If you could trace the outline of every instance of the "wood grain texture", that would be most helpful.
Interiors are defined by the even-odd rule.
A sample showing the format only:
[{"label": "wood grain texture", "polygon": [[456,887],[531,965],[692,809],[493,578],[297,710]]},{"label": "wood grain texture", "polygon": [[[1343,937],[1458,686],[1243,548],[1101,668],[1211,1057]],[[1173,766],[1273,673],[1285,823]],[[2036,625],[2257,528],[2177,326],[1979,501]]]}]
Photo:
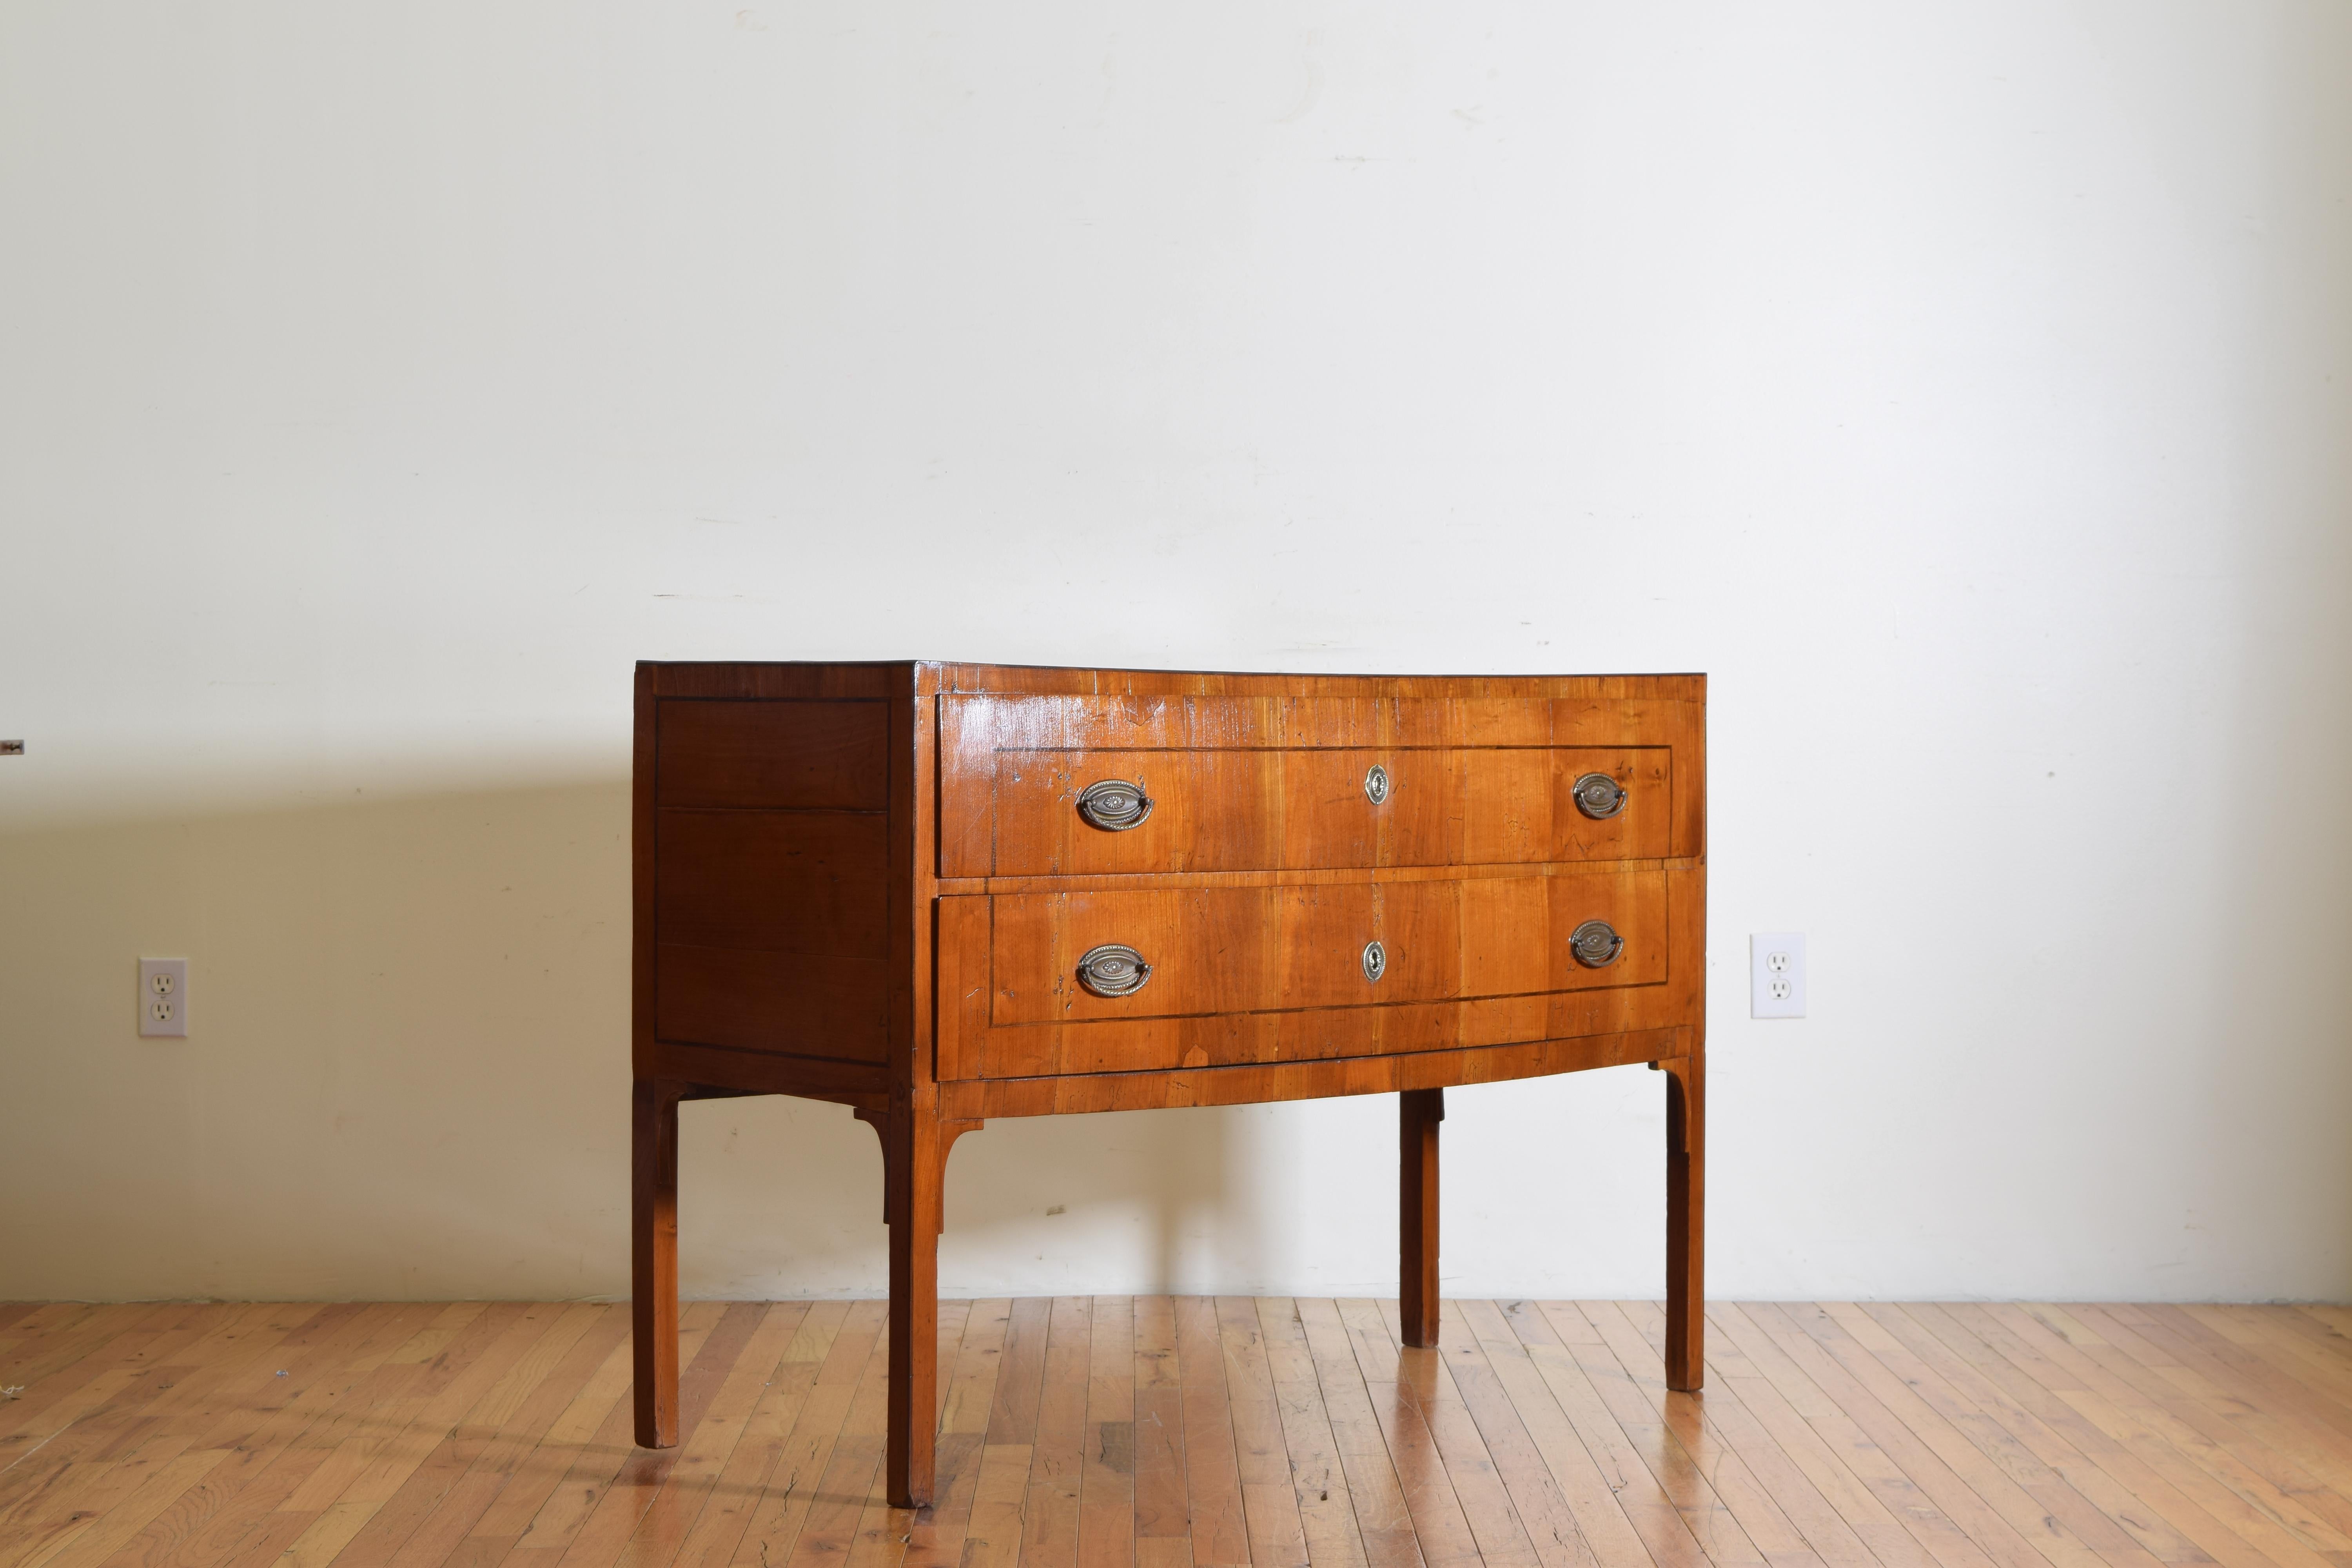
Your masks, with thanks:
[{"label": "wood grain texture", "polygon": [[658,805],[881,812],[887,808],[888,737],[887,702],[870,700],[669,700],[660,702],[657,719]]},{"label": "wood grain texture", "polygon": [[[850,1105],[883,1141],[893,1289],[881,1382],[860,1384],[826,1472],[860,1484],[877,1437],[883,1506],[943,1508],[964,1556],[1044,1555],[1096,1564],[1402,1555],[1396,1516],[1368,1533],[1270,1468],[1276,1448],[1387,1506],[1439,1491],[1347,1463],[1369,1430],[1348,1401],[1264,1417],[1268,1390],[1313,1360],[1312,1337],[1219,1309],[1226,1411],[1249,1425],[1230,1494],[1218,1452],[1142,1429],[1179,1394],[1118,1368],[1211,1326],[1139,1319],[1133,1307],[1056,1307],[1040,1354],[1096,1366],[1080,1403],[1042,1403],[1017,1459],[934,1444],[933,1408],[950,1402],[961,1318],[934,1300],[946,1152],[957,1135],[991,1118],[1402,1091],[1425,1111],[1446,1087],[1649,1061],[1669,1069],[1667,1384],[1683,1391],[1700,1378],[1704,1167],[1705,689],[1704,677],[1311,677],[903,663],[643,665],[637,669],[634,1065],[638,1091],[635,1337],[687,1333],[675,1297],[676,1101],[714,1095],[782,1092]],[[1437,1334],[1434,1116],[1421,1118],[1427,1138],[1404,1149],[1408,1340],[1422,1347]],[[873,1506],[835,1499],[792,1515],[795,1559],[869,1561],[892,1526]],[[686,1404],[674,1355],[640,1345],[634,1418],[644,1442],[674,1442]],[[1099,997],[1077,983],[1080,956],[1107,942],[1141,950],[1152,982],[1124,998]],[[1078,791],[1105,776],[1143,786],[1152,809],[1130,833],[1080,819]],[[1436,1452],[1473,1452],[1464,1415],[1433,1387],[1413,1418]],[[1181,1553],[1167,1525],[1180,1484],[1189,1507],[1238,1508],[1242,1535],[1212,1527],[1206,1560],[1189,1520]],[[1570,934],[1604,921],[1618,944],[1604,962],[1579,962]],[[1593,774],[1614,781],[1622,812],[1580,805],[1575,784]],[[1125,1489],[1097,1510],[1068,1500],[1074,1476]],[[1496,1535],[1549,1561],[1520,1526]],[[1016,1315],[1005,1342],[1035,1350]]]},{"label": "wood grain texture", "polygon": [[1426,1349],[1438,1343],[1441,1315],[1439,1287],[1439,1209],[1441,1125],[1444,1117],[1444,1089],[1409,1089],[1400,1094],[1400,1310],[1404,1345]]},{"label": "wood grain texture", "polygon": [[1253,1103],[1454,1087],[1646,1062],[1686,1050],[1688,1032],[1663,1029],[1496,1047],[1163,1072],[1138,1071],[949,1083],[939,1088],[942,1113],[972,1119]]},{"label": "wood grain texture", "polygon": [[635,1087],[632,1104],[632,1291],[635,1440],[642,1447],[665,1448],[677,1442],[677,1215],[678,1087],[660,1079],[640,1079]]},{"label": "wood grain texture", "polygon": [[659,856],[656,915],[663,943],[882,960],[886,948],[888,825],[879,815],[662,808],[656,816]]},{"label": "wood grain texture", "polygon": [[[1157,1071],[1462,1049],[1686,1026],[1699,1016],[1703,989],[1704,868],[1379,885],[940,899],[938,1048],[941,1079]],[[1133,946],[1156,966],[1144,989],[1118,1000],[1087,995],[1074,979],[1076,959],[1098,941]],[[1567,954],[1567,936],[1585,919],[1607,919],[1626,939],[1626,952],[1608,968],[1585,969]],[[1373,939],[1390,952],[1388,973],[1376,984],[1363,980],[1361,949]]]},{"label": "wood grain texture", "polygon": [[665,808],[655,811],[655,1029],[658,1040],[879,1062],[887,1049],[889,982],[889,822],[879,815]]},{"label": "wood grain texture", "polygon": [[[1671,748],[1489,748],[1474,750],[1400,748],[998,751],[988,789],[964,788],[943,796],[943,876],[1089,875],[1526,863],[1664,858],[1672,854]],[[1149,815],[1133,828],[1111,831],[1089,826],[1075,808],[1082,790],[1110,779],[1134,784],[1151,804]],[[1596,773],[1612,777],[1628,795],[1616,815],[1597,820],[1575,807],[1570,792],[1577,780]],[[1389,781],[1384,799],[1372,801],[1365,780],[1377,766]]]},{"label": "wood grain texture", "polygon": [[[1329,679],[1276,697],[947,697],[940,702],[942,877],[1055,872],[1215,870],[1679,856],[1704,854],[1702,700],[1477,695],[1477,680],[1354,681],[1339,696],[1310,694]],[[1075,794],[1101,776],[1143,783],[1156,803],[1151,817],[1132,831],[1107,833],[1076,822]],[[1627,810],[1603,822],[1585,817],[1568,802],[1567,787],[1586,771],[1609,772],[1630,790]],[[1395,787],[1383,804],[1367,798],[1363,779],[1375,763],[1387,769]],[[1416,695],[1378,695],[1383,686],[1412,685]]]},{"label": "wood grain texture", "polygon": [[665,943],[657,948],[654,972],[661,998],[656,1016],[664,1037],[657,1047],[701,1047],[786,1058],[881,1064],[887,1055],[887,961]]},{"label": "wood grain texture", "polygon": [[941,1303],[936,1334],[949,1374],[933,1403],[940,1493],[930,1510],[893,1509],[887,1497],[887,1310],[884,1302],[691,1304],[680,1314],[678,1446],[654,1453],[630,1447],[626,1309],[589,1304],[190,1304],[3,1309],[0,1428],[39,1435],[0,1470],[0,1561],[27,1568],[197,1568],[272,1562],[382,1568],[838,1564],[842,1568],[1193,1568],[1193,1564],[1752,1568],[2188,1568],[2207,1563],[2343,1568],[2352,1465],[2352,1342],[2326,1309],[2244,1306],[1717,1304],[1707,1394],[1674,1393],[1661,1373],[1666,1319],[1658,1302],[1447,1302],[1442,1352],[1402,1345],[1400,1316],[1375,1300],[1076,1298]]},{"label": "wood grain texture", "polygon": [[[1427,676],[1322,675],[1042,667],[944,662],[926,665],[937,691],[947,695],[1017,694],[1131,698],[1212,697],[1296,699],[1323,697],[1379,700],[1536,698],[1593,700],[1703,701],[1706,677],[1698,674]],[[877,666],[751,666],[755,669],[856,671]],[[681,669],[726,669],[724,666],[682,666]]]},{"label": "wood grain texture", "polygon": [[[964,962],[984,963],[992,977],[991,1026],[1342,1007],[1663,984],[1668,970],[1667,873],[1642,872],[1578,876],[1001,897],[989,900],[988,951]],[[1134,947],[1153,967],[1149,983],[1131,995],[1108,998],[1090,994],[1073,979],[1079,956],[1100,943]],[[1587,921],[1606,921],[1624,942],[1621,952],[1603,967],[1588,967],[1570,955],[1569,935]],[[1375,940],[1384,946],[1385,970],[1376,981],[1366,977],[1362,951]]]},{"label": "wood grain texture", "polygon": [[1704,1344],[1704,1212],[1705,1065],[1703,1052],[1663,1065],[1666,1078],[1666,1268],[1669,1310],[1664,1350],[1667,1387],[1685,1393],[1701,1387]]},{"label": "wood grain texture", "polygon": [[726,1086],[738,1092],[786,1094],[856,1107],[878,1106],[887,1103],[889,1082],[887,1065],[790,1055],[763,1050],[741,1050],[665,1041],[654,1043],[647,1053],[651,1069],[644,1076],[709,1086]]}]

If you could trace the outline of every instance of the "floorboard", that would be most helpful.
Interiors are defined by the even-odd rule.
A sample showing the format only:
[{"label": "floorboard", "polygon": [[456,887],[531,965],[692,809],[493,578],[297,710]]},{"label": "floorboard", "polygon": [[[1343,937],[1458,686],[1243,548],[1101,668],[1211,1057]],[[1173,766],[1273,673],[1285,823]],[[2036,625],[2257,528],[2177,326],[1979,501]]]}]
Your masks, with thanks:
[{"label": "floorboard", "polygon": [[936,1507],[893,1510],[882,1493],[887,1347],[880,1302],[690,1303],[681,1315],[681,1446],[655,1454],[632,1444],[626,1307],[570,1304],[0,1304],[0,1568],[2352,1568],[2352,1309],[2240,1305],[1715,1303],[1704,1394],[1667,1392],[1659,1364],[1665,1321],[1656,1302],[1447,1301],[1438,1350],[1403,1349],[1392,1300],[1099,1297],[942,1303]]}]

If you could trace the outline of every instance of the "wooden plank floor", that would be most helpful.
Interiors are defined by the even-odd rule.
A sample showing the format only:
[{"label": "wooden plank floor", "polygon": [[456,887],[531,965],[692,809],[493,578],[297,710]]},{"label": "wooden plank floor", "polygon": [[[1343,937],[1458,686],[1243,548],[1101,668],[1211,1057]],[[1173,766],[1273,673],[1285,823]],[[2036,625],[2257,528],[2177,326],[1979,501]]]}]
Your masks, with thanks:
[{"label": "wooden plank floor", "polygon": [[658,1454],[631,1446],[625,1307],[506,1304],[0,1306],[0,1568],[198,1568],[209,1564],[578,1568],[679,1563],[709,1568],[1293,1568],[1741,1564],[1762,1568],[2139,1568],[2199,1563],[2352,1568],[2352,1310],[2335,1307],[1723,1304],[1712,1310],[1706,1393],[1667,1394],[1658,1376],[1663,1319],[1654,1303],[1448,1301],[1441,1352],[1400,1352],[1392,1300],[1100,1298],[943,1303],[939,1504],[917,1516],[880,1499],[885,1340],[880,1303],[693,1304],[684,1311],[683,1445]]}]

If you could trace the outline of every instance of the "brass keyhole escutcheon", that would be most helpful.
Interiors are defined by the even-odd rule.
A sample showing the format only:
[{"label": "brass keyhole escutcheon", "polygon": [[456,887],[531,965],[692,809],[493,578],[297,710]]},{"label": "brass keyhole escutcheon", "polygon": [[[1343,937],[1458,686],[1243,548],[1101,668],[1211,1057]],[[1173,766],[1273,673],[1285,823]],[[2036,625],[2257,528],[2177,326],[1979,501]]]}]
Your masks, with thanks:
[{"label": "brass keyhole escutcheon", "polygon": [[1375,940],[1366,944],[1361,953],[1361,967],[1365,979],[1370,983],[1377,983],[1384,976],[1388,962],[1384,947],[1381,942]]},{"label": "brass keyhole escutcheon", "polygon": [[1383,765],[1376,763],[1367,773],[1364,782],[1364,792],[1369,801],[1375,805],[1383,805],[1391,792],[1391,781],[1389,773]]}]

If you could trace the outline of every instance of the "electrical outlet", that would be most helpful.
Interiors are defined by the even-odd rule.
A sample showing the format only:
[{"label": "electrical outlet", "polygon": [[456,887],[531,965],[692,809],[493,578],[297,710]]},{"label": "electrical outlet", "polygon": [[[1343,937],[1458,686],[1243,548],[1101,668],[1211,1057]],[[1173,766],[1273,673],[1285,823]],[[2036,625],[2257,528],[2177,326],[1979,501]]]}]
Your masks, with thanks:
[{"label": "electrical outlet", "polygon": [[1806,1015],[1806,941],[1802,932],[1764,932],[1751,935],[1751,1016],[1755,1018],[1803,1018]]},{"label": "electrical outlet", "polygon": [[187,1037],[188,961],[182,959],[141,959],[140,963],[140,1036],[150,1037]]}]

